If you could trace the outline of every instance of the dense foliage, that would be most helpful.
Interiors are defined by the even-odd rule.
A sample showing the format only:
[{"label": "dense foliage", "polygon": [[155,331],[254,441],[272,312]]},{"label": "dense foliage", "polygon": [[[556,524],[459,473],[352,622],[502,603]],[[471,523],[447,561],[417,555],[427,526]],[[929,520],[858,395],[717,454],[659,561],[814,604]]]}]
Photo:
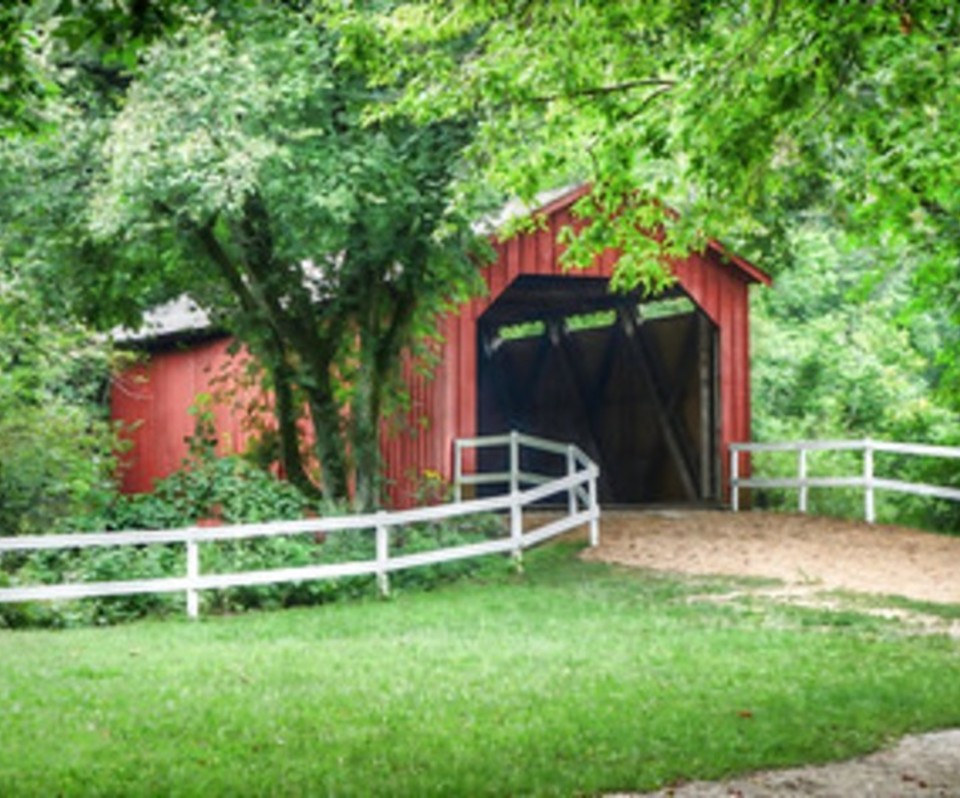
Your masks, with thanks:
[{"label": "dense foliage", "polygon": [[[583,263],[610,244],[623,250],[616,283],[657,288],[666,280],[661,255],[685,252],[714,235],[776,276],[776,288],[757,297],[754,416],[758,438],[877,437],[955,444],[960,434],[960,191],[960,11],[948,0],[871,3],[793,0],[530,3],[413,1],[368,4],[223,2],[204,0],[84,4],[57,0],[8,4],[0,13],[1,181],[30,189],[0,195],[0,284],[4,292],[0,353],[8,367],[0,380],[0,515],[8,529],[55,529],[85,501],[96,512],[107,473],[109,432],[61,364],[106,360],[72,325],[51,322],[77,315],[105,326],[135,322],[143,308],[186,289],[260,358],[277,399],[278,456],[295,484],[340,498],[356,470],[359,505],[374,504],[379,494],[378,422],[395,402],[400,353],[428,334],[437,313],[476,287],[471,219],[492,200],[582,180],[595,184],[579,210],[594,219],[578,239],[568,235],[570,263]],[[295,416],[308,406],[320,479],[302,461]],[[956,528],[943,508],[920,512],[909,499],[888,510],[938,528]],[[905,476],[955,484],[952,465],[904,464]],[[63,299],[34,319],[40,297]]]},{"label": "dense foliage", "polygon": [[[620,245],[628,254],[620,263],[620,283],[657,285],[663,274],[656,256],[694,246],[705,236],[722,236],[735,250],[773,272],[810,267],[799,259],[790,239],[814,217],[876,257],[869,271],[875,284],[891,279],[908,263],[912,311],[938,310],[952,323],[943,333],[937,387],[947,402],[960,403],[960,225],[960,135],[960,11],[950,0],[864,3],[827,0],[721,0],[711,3],[588,0],[580,3],[418,2],[405,2],[373,19],[354,11],[346,25],[364,58],[376,60],[385,84],[402,80],[407,85],[394,110],[426,121],[472,110],[481,122],[472,152],[479,180],[528,197],[563,180],[590,178],[596,187],[581,209],[598,219],[570,251],[570,260],[582,263],[608,244]],[[664,237],[651,241],[641,233],[658,224]]]},{"label": "dense foliage", "polygon": [[[173,529],[204,523],[209,525],[251,523],[301,518],[314,514],[329,516],[347,514],[350,507],[329,502],[315,503],[288,482],[284,482],[239,457],[215,457],[211,448],[162,481],[151,494],[115,497],[90,524],[102,529]],[[186,568],[184,546],[171,544],[36,552],[28,555],[5,555],[0,566],[0,585],[28,585],[183,577]],[[312,534],[208,543],[201,546],[200,568],[203,573],[228,573],[376,559],[373,529],[318,536]],[[115,623],[152,615],[181,614],[184,610],[182,592],[0,606],[0,627],[70,626]],[[350,577],[208,591],[202,594],[203,611],[222,612],[319,604],[355,597],[376,595],[374,577]],[[394,554],[412,553],[485,540],[503,534],[502,520],[495,516],[472,516],[440,523],[414,525],[394,530],[389,543]],[[391,590],[424,589],[491,567],[490,563],[472,559],[397,572],[391,576]]]},{"label": "dense foliage", "polygon": [[79,324],[65,322],[30,283],[0,269],[0,535],[61,533],[83,525],[86,515],[95,514],[110,502],[114,490],[115,452],[118,442],[106,415],[103,397],[111,364],[110,349]]}]

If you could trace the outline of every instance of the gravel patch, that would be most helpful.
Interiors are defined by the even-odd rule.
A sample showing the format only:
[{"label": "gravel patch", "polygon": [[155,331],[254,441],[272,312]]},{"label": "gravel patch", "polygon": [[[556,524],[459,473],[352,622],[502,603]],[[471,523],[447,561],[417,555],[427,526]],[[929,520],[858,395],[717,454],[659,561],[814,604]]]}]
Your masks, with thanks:
[{"label": "gravel patch", "polygon": [[825,589],[900,596],[920,601],[960,604],[960,538],[893,527],[802,515],[753,512],[737,514],[719,511],[670,511],[650,512],[604,511],[601,523],[601,546],[584,554],[584,558],[688,574],[768,577],[781,580],[788,585],[813,585]]}]

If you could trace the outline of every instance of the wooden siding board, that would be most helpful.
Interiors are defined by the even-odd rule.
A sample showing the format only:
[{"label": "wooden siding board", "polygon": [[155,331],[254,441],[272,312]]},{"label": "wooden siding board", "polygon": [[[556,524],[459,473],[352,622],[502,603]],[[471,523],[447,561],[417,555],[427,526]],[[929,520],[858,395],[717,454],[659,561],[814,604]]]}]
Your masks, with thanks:
[{"label": "wooden siding board", "polygon": [[569,223],[569,214],[562,209],[551,217],[550,226],[553,243],[554,258],[551,267],[551,274],[562,274],[563,269],[561,263],[566,247],[560,241],[560,235],[562,230]]},{"label": "wooden siding board", "polygon": [[505,247],[506,251],[505,266],[504,287],[508,287],[521,272],[521,236],[515,236],[506,242]]},{"label": "wooden siding board", "polygon": [[497,260],[487,268],[485,277],[487,282],[489,295],[493,297],[497,297],[505,290],[507,283],[507,263],[508,245],[505,243],[500,243],[497,247]]},{"label": "wooden siding board", "polygon": [[721,390],[724,398],[721,437],[721,454],[724,470],[724,482],[728,477],[728,448],[730,443],[741,439],[742,417],[743,409],[741,355],[742,343],[737,324],[738,310],[735,293],[729,283],[724,283],[721,290],[719,311],[721,331]]},{"label": "wooden siding board", "polygon": [[553,268],[554,258],[554,240],[550,223],[539,229],[531,237],[534,243],[536,252],[535,267],[534,273],[538,274],[550,274]]},{"label": "wooden siding board", "polygon": [[615,264],[619,258],[619,253],[613,250],[609,249],[602,252],[601,260],[597,270],[597,276],[608,276],[612,274],[615,268]]},{"label": "wooden siding board", "polygon": [[[476,433],[477,342],[477,320],[489,303],[490,297],[474,300],[459,317],[459,347],[449,355],[458,365],[458,379],[455,387],[458,397],[458,420],[455,437],[473,437]],[[452,461],[447,459],[448,466],[444,474],[452,478]],[[472,450],[469,454],[468,467],[473,467],[475,461]]]},{"label": "wooden siding board", "polygon": [[111,418],[124,421],[123,438],[130,442],[130,448],[120,456],[121,468],[121,486],[124,492],[142,492],[151,489],[150,477],[145,468],[139,465],[140,461],[151,461],[154,442],[156,438],[151,378],[151,371],[146,363],[135,365],[114,378],[111,387]]},{"label": "wooden siding board", "polygon": [[457,411],[456,379],[452,378],[451,349],[453,342],[459,334],[459,327],[456,317],[449,315],[443,320],[442,329],[443,341],[439,348],[438,371],[434,387],[435,394],[443,403],[442,431],[438,436],[435,460],[439,467],[438,469],[443,476],[448,479],[452,476],[447,450],[456,435]]}]

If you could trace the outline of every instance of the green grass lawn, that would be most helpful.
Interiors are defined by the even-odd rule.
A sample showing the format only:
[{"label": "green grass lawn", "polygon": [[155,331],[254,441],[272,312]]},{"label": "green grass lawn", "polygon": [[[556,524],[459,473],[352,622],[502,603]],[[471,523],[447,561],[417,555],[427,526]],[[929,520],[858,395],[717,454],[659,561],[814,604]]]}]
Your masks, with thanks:
[{"label": "green grass lawn", "polygon": [[680,580],[577,561],[572,545],[556,545],[528,554],[524,575],[501,573],[431,592],[302,610],[53,632],[0,632],[0,795],[571,795],[654,788],[679,779],[722,777],[747,770],[848,757],[879,746],[902,733],[960,725],[960,643],[943,637],[909,635],[895,623],[857,614],[688,601],[693,594],[732,589],[732,581]]}]

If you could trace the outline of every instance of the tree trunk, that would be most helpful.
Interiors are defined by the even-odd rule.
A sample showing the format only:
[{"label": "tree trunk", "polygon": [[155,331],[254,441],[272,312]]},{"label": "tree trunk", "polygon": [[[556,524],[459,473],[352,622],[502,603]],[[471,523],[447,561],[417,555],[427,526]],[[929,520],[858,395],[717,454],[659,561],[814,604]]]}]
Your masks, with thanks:
[{"label": "tree trunk", "polygon": [[322,491],[326,497],[337,501],[348,498],[348,486],[346,460],[339,409],[330,391],[322,389],[313,389],[307,392],[315,441],[314,446],[321,473],[320,479]]},{"label": "tree trunk", "polygon": [[357,374],[352,414],[353,435],[352,440],[356,465],[356,487],[355,504],[360,511],[369,511],[377,508],[381,503],[382,469],[379,435],[382,396],[383,376],[377,367],[375,354],[376,342],[370,340],[370,336],[361,333],[360,352],[360,367]]},{"label": "tree trunk", "polygon": [[309,477],[304,469],[300,446],[297,425],[300,413],[295,403],[291,370],[285,363],[275,364],[270,367],[275,398],[275,415],[278,424],[279,450],[280,462],[288,480],[309,496],[319,498],[323,492]]}]

